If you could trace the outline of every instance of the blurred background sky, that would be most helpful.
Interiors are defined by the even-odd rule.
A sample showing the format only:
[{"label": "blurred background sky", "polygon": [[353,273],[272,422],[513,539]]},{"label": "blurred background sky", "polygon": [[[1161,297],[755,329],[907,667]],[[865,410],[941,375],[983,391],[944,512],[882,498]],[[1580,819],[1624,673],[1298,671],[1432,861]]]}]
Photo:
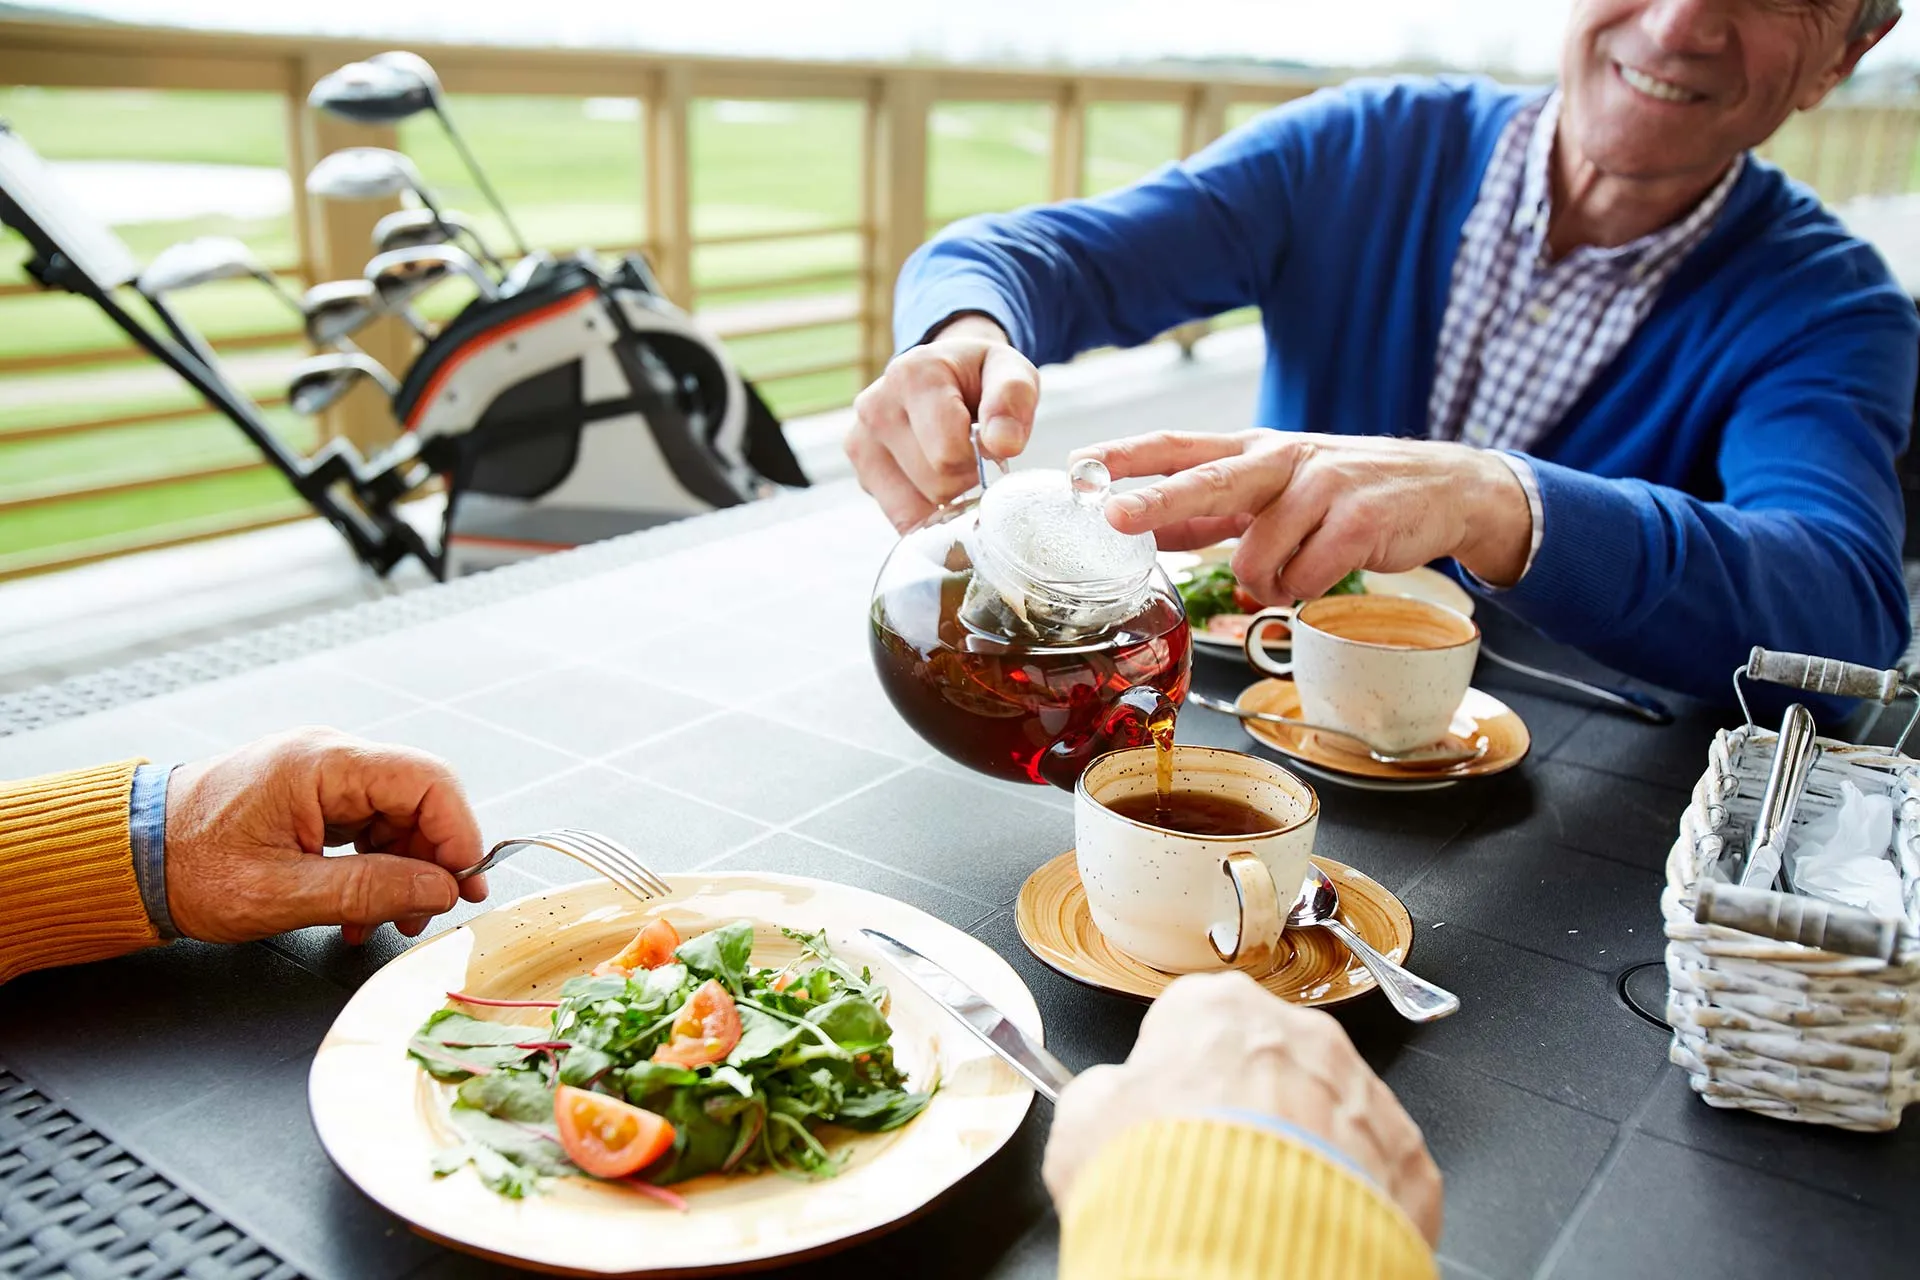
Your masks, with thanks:
[{"label": "blurred background sky", "polygon": [[[805,58],[894,58],[916,56],[956,59],[1102,63],[1170,57],[1254,57],[1335,66],[1377,66],[1409,60],[1550,74],[1570,0],[1368,0],[1364,3],[1311,0],[907,0],[721,0],[692,4],[642,0],[472,0],[458,5],[439,0],[331,0],[325,5],[272,5],[253,0],[43,0],[42,7],[150,23],[518,44],[602,45]],[[1920,22],[1908,19],[1875,56],[1874,63],[1920,62]]]}]

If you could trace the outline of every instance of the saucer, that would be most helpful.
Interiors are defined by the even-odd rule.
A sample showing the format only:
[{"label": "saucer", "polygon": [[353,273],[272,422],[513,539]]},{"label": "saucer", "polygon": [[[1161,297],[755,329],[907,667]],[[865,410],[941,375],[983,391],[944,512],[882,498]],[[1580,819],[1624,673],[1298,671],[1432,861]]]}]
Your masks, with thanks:
[{"label": "saucer", "polygon": [[[1016,906],[1016,925],[1022,941],[1037,958],[1068,978],[1109,992],[1149,1000],[1159,995],[1176,976],[1147,966],[1111,946],[1094,924],[1072,850],[1044,863],[1023,885]],[[1342,1003],[1374,989],[1376,980],[1329,931],[1320,928],[1288,929],[1280,942],[1278,967],[1260,980],[1263,987],[1289,1002],[1305,1007]],[[1338,887],[1341,903],[1338,918],[1388,958],[1404,964],[1414,936],[1410,914],[1397,897],[1363,873],[1331,859],[1313,858]]]},{"label": "saucer", "polygon": [[[1257,741],[1337,782],[1357,779],[1394,784],[1393,789],[1431,789],[1467,778],[1490,776],[1513,768],[1526,757],[1532,742],[1522,718],[1498,699],[1480,689],[1470,689],[1450,725],[1449,740],[1463,747],[1478,748],[1478,756],[1451,766],[1393,765],[1375,760],[1356,742],[1304,728],[1296,729],[1267,722],[1242,720],[1243,726]],[[1291,680],[1267,679],[1248,687],[1236,700],[1241,709],[1294,718],[1302,714],[1297,686]]]}]

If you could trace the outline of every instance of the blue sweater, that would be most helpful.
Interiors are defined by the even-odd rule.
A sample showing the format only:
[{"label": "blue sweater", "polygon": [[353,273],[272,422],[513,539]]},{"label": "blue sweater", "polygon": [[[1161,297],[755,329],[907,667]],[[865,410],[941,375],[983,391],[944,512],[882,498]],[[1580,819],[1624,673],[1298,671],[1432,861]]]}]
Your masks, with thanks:
[{"label": "blue sweater", "polygon": [[[1543,542],[1530,572],[1498,602],[1543,631],[1625,672],[1721,702],[1753,644],[1888,666],[1902,653],[1910,633],[1900,557],[1905,517],[1895,470],[1913,412],[1920,319],[1873,249],[1847,234],[1809,191],[1758,160],[1748,164],[1713,232],[1681,267],[1633,339],[1531,454],[1544,502]],[[1181,323],[1252,304],[1261,309],[1268,351],[1256,422],[1283,430],[1422,436],[1456,249],[1499,135],[1527,94],[1477,80],[1358,82],[1277,108],[1193,157],[1108,196],[963,221],[917,252],[898,281],[896,339],[904,348],[957,311],[988,313],[1035,363],[1059,362],[1095,346],[1139,344]]]}]

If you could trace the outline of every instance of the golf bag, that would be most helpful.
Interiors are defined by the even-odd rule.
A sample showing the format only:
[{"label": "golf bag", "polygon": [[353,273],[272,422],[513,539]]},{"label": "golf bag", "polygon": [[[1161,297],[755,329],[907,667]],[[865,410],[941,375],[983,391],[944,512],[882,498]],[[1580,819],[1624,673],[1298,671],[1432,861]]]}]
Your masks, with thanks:
[{"label": "golf bag", "polygon": [[738,504],[807,482],[772,413],[712,340],[661,295],[642,259],[630,256],[609,272],[585,258],[535,263],[522,285],[494,301],[476,300],[432,340],[409,370],[393,400],[396,417],[418,442],[420,459],[448,482],[445,544],[453,572],[609,537],[698,512]]},{"label": "golf bag", "polygon": [[[87,297],[139,346],[171,369],[246,435],[303,499],[339,531],[362,561],[382,575],[411,555],[438,577],[559,549],[766,496],[807,482],[774,417],[717,343],[660,293],[642,259],[629,258],[608,272],[587,256],[556,261],[540,253],[523,258],[496,296],[475,299],[425,345],[392,398],[402,438],[370,460],[338,438],[308,457],[290,448],[221,366],[206,342],[176,315],[159,289],[144,288],[137,262],[120,238],[69,200],[31,147],[0,122],[0,223],[23,235],[32,252],[26,268],[41,284]],[[448,502],[438,538],[424,536],[397,508],[436,476],[444,479]],[[123,287],[137,290],[160,324],[137,320],[114,295]]]}]

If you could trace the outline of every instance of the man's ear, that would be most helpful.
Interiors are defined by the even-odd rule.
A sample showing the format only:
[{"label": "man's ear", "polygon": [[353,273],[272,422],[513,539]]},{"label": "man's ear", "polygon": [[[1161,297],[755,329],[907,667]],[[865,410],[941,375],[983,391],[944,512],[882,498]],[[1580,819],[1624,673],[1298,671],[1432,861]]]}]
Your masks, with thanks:
[{"label": "man's ear", "polygon": [[1897,25],[1900,15],[1896,14],[1893,18],[1875,30],[1848,42],[1837,61],[1816,81],[1810,85],[1796,104],[1796,110],[1808,111],[1818,107],[1833,90],[1852,75],[1862,57],[1882,40]]}]

